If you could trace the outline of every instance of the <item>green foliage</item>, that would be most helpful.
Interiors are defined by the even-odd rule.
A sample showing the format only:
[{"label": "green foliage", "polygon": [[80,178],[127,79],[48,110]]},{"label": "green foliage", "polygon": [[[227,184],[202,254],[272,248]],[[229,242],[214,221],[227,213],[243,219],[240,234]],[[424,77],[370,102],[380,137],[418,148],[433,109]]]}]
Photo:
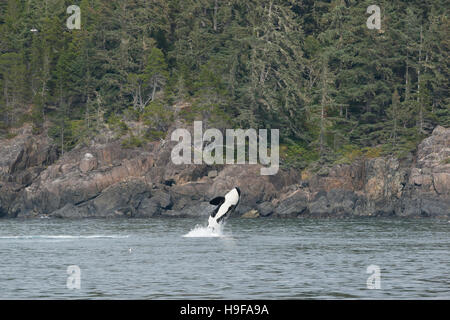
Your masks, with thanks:
[{"label": "green foliage", "polygon": [[150,141],[157,141],[165,138],[166,134],[167,133],[163,131],[153,130],[149,129],[145,135],[145,138]]},{"label": "green foliage", "polygon": [[5,138],[9,140],[10,139],[12,139],[18,135],[15,133],[7,133],[5,136]]},{"label": "green foliage", "polygon": [[360,148],[356,146],[352,145],[343,145],[341,149],[336,153],[340,156],[334,163],[340,164],[344,163],[349,164],[358,159],[368,159],[380,157],[384,154],[381,146],[375,147],[368,147]]},{"label": "green foliage", "polygon": [[127,125],[124,121],[120,120],[122,119],[116,115],[111,115],[108,120],[108,122],[107,122],[109,126],[119,137],[125,135],[128,131],[129,129]]},{"label": "green foliage", "polygon": [[167,79],[169,75],[168,71],[168,67],[163,53],[161,49],[153,47],[150,51],[146,68],[145,69],[143,78],[144,82],[162,81],[162,79]]},{"label": "green foliage", "polygon": [[149,126],[150,130],[156,131],[163,132],[167,131],[170,125],[174,119],[174,115],[172,111],[168,107],[164,106],[162,102],[158,101],[152,102],[145,108],[141,118],[143,119],[145,125]]},{"label": "green foliage", "polygon": [[290,143],[292,144],[282,144],[280,147],[280,158],[284,166],[289,166],[300,169],[306,168],[309,164],[319,159],[319,153],[315,150],[311,148],[306,148],[300,145]]},{"label": "green foliage", "polygon": [[[436,125],[450,126],[449,22],[446,2],[442,0],[420,1],[380,1],[382,16],[382,30],[368,30],[366,9],[372,1],[309,1],[277,0],[221,1],[216,1],[144,0],[79,0],[82,13],[82,30],[69,30],[65,27],[67,0],[38,1],[8,0],[0,3],[0,134],[5,134],[25,121],[32,122],[34,134],[42,133],[45,121],[51,123],[50,133],[63,151],[85,142],[100,131],[104,121],[121,137],[132,133],[125,121],[133,121],[148,128],[145,132],[138,132],[124,144],[134,146],[164,137],[177,117],[186,121],[203,120],[206,126],[220,128],[278,128],[285,147],[282,158],[286,165],[302,168],[318,160],[321,164],[387,154],[403,156],[415,149],[418,142],[430,133]],[[172,106],[179,103],[185,107],[180,110]]]},{"label": "green foliage", "polygon": [[131,136],[123,140],[121,144],[123,148],[130,149],[135,148],[139,148],[143,146],[146,142],[145,139],[135,136]]},{"label": "green foliage", "polygon": [[7,129],[6,125],[1,122],[0,123],[0,137],[6,134],[7,134]]},{"label": "green foliage", "polygon": [[77,144],[86,142],[89,137],[87,130],[86,132],[85,122],[82,120],[66,120],[54,125],[50,127],[48,133],[50,137],[57,141],[61,151],[67,152],[74,148]]}]

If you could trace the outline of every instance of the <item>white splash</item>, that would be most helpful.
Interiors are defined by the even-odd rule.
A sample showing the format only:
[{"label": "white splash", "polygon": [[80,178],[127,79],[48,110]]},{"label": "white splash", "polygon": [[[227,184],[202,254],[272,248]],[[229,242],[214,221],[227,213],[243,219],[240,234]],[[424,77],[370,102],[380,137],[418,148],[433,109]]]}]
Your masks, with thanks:
[{"label": "white splash", "polygon": [[194,229],[193,229],[185,235],[182,237],[193,237],[191,238],[200,237],[225,237],[224,233],[223,232],[223,225],[218,225],[221,227],[214,229],[200,225],[196,225]]}]

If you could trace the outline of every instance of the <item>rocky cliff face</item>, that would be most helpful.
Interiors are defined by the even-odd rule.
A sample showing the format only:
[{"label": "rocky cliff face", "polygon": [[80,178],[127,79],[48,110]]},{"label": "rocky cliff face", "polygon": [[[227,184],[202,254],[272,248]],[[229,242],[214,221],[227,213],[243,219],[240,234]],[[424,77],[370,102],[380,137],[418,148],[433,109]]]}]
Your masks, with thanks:
[{"label": "rocky cliff face", "polygon": [[5,216],[16,216],[19,212],[17,205],[20,201],[20,196],[25,188],[33,184],[33,183],[47,167],[58,159],[57,149],[46,136],[32,136],[31,131],[31,127],[27,126],[20,130],[15,138],[8,140],[4,140],[0,139],[0,217]]},{"label": "rocky cliff face", "polygon": [[436,127],[431,136],[426,139],[419,145],[415,164],[407,172],[407,180],[399,202],[397,212],[402,215],[417,215],[430,216],[438,214],[450,216],[450,130],[442,127]]},{"label": "rocky cliff face", "polygon": [[336,165],[325,175],[315,175],[303,180],[296,172],[280,170],[276,176],[260,176],[259,165],[228,165],[224,166],[190,165],[174,165],[169,158],[174,142],[156,142],[139,149],[124,149],[118,141],[107,143],[94,143],[89,147],[77,148],[58,158],[57,150],[45,135],[31,137],[30,128],[25,128],[18,136],[10,140],[0,140],[0,217],[34,217],[44,215],[67,218],[128,216],[135,217],[208,215],[213,208],[207,203],[211,198],[224,193],[236,186],[241,188],[243,196],[236,214],[242,214],[251,210],[251,217],[340,216],[347,215],[450,216],[450,130],[437,126],[432,135],[419,145],[416,159],[403,163],[395,159],[378,158],[358,161],[349,165]]},{"label": "rocky cliff face", "polygon": [[[349,165],[337,165],[325,176],[315,175],[282,200],[273,213],[280,215],[293,214],[301,210],[300,214],[315,216],[330,216],[345,215],[368,216],[437,216],[446,217],[450,216],[450,130],[442,127],[436,127],[431,136],[425,139],[418,147],[416,158],[402,163],[393,158],[378,158],[357,161]],[[290,201],[298,204],[299,209],[295,210],[292,206],[286,206]]]}]

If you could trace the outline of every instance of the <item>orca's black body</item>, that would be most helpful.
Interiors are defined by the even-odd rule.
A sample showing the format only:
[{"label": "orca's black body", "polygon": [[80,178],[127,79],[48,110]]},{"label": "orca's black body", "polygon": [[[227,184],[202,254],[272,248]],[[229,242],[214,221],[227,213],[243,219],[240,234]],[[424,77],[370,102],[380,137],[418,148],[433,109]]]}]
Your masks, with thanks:
[{"label": "orca's black body", "polygon": [[217,197],[211,200],[210,204],[218,206],[211,214],[208,221],[208,226],[213,229],[217,228],[225,219],[231,215],[231,214],[236,208],[239,203],[241,193],[239,188],[235,187],[223,197]]}]

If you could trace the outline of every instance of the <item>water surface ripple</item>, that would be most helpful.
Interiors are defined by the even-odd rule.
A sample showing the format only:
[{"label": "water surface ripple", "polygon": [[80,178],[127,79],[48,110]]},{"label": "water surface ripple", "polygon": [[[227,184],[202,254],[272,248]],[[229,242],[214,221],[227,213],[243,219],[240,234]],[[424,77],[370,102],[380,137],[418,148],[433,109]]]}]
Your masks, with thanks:
[{"label": "water surface ripple", "polygon": [[[450,225],[448,221],[432,219],[362,219],[230,219],[220,236],[209,237],[203,233],[196,238],[196,225],[207,223],[202,219],[149,219],[85,220],[0,220],[0,298],[5,299],[242,299],[432,299],[450,299]],[[366,272],[368,265],[378,265],[381,270],[381,290],[368,290],[366,283],[369,276]],[[66,288],[67,269],[72,264],[81,268],[81,290]]]}]

